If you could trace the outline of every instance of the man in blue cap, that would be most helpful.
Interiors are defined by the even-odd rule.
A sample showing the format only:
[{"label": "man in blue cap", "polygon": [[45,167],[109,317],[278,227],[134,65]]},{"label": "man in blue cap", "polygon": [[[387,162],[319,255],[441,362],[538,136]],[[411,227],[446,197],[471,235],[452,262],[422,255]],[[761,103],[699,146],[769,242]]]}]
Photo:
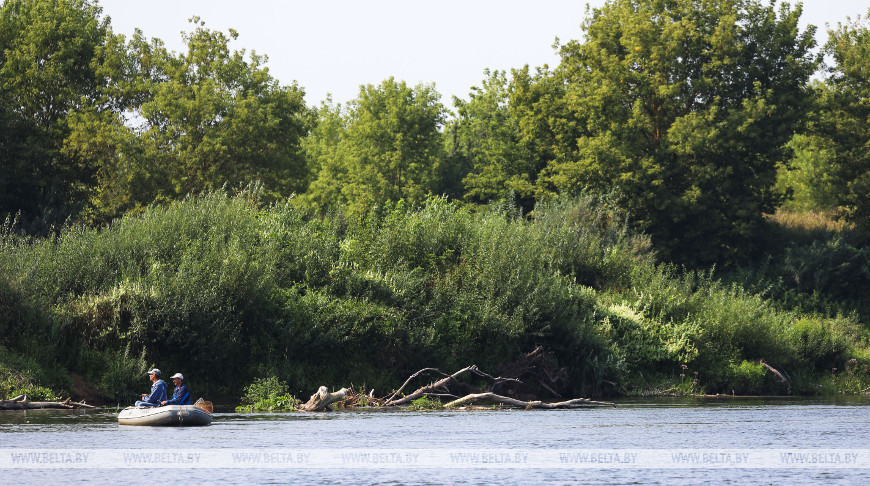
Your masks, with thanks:
[{"label": "man in blue cap", "polygon": [[175,387],[172,399],[168,400],[164,400],[160,402],[160,405],[190,405],[190,393],[188,387],[183,382],[184,377],[181,373],[177,373],[171,377],[175,386]]},{"label": "man in blue cap", "polygon": [[142,394],[142,400],[135,402],[135,407],[152,407],[159,406],[161,401],[165,401],[167,397],[166,388],[166,383],[160,378],[161,372],[159,369],[155,368],[148,372],[149,379],[153,382],[151,389],[150,394]]}]

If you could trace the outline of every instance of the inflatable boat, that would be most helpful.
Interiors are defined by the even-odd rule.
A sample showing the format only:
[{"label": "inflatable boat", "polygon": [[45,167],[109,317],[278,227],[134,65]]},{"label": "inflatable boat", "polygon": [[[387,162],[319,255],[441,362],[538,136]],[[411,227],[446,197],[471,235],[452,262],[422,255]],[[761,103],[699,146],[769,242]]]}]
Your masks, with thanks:
[{"label": "inflatable boat", "polygon": [[212,415],[209,411],[194,405],[169,405],[157,407],[127,407],[118,414],[119,425],[166,426],[202,426],[209,425],[212,420]]}]

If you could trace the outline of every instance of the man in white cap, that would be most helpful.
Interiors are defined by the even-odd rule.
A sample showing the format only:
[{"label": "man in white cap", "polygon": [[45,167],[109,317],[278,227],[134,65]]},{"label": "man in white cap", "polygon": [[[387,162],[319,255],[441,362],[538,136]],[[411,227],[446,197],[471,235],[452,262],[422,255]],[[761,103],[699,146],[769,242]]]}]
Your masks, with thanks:
[{"label": "man in white cap", "polygon": [[166,391],[166,383],[160,378],[161,372],[159,369],[155,368],[148,372],[149,379],[153,382],[151,389],[150,394],[142,394],[142,400],[135,402],[135,407],[154,407],[159,405],[161,401],[165,401],[167,396]]},{"label": "man in white cap", "polygon": [[172,399],[168,400],[164,400],[159,403],[162,405],[190,405],[190,393],[188,387],[183,382],[184,377],[181,373],[177,373],[171,377],[175,386],[175,387]]}]

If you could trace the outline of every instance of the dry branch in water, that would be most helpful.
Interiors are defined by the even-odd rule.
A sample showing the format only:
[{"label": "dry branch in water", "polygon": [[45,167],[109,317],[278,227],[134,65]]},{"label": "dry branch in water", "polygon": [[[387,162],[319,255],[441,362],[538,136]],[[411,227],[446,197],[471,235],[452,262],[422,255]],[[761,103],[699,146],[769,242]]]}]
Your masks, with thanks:
[{"label": "dry branch in water", "polygon": [[20,395],[8,400],[0,400],[0,410],[22,410],[45,409],[92,409],[99,408],[82,402],[73,402],[68,398],[62,402],[56,402],[42,401],[32,402],[27,399],[26,395]]},{"label": "dry branch in water", "polygon": [[786,385],[788,394],[791,394],[791,386],[789,381],[782,373],[775,369],[764,361],[765,360],[760,360],[760,364],[766,369],[770,371],[779,378],[782,383]]},{"label": "dry branch in water", "polygon": [[444,405],[445,408],[459,407],[477,402],[497,403],[514,407],[544,409],[549,409],[568,408],[587,405],[606,405],[615,407],[615,403],[607,402],[595,401],[583,398],[573,399],[565,401],[553,403],[546,403],[538,400],[534,401],[524,401],[502,396],[489,392],[485,393],[471,394],[457,400],[455,400]]},{"label": "dry branch in water", "polygon": [[[495,392],[496,387],[507,384],[525,385],[517,378],[494,377],[471,365],[449,375],[435,368],[424,368],[414,373],[403,383],[401,387],[385,399],[375,399],[372,392],[362,401],[362,393],[343,388],[337,392],[329,393],[327,387],[323,386],[300,409],[304,411],[316,411],[329,409],[329,405],[346,399],[352,403],[365,402],[366,406],[387,407],[404,405],[425,396],[429,397],[454,399],[444,407],[459,407],[480,402],[530,409],[556,409],[595,405],[615,406],[615,403],[596,401],[585,398],[579,398],[552,403],[548,403],[538,400],[527,401],[501,395]],[[531,353],[525,355],[513,371],[536,376],[540,379],[542,374],[549,383],[555,384],[561,371],[553,373],[544,365],[545,353],[540,347]],[[419,388],[414,392],[400,398],[396,398],[414,379],[429,373],[439,375],[441,378]],[[466,373],[486,379],[490,384],[487,390],[482,392],[467,383],[460,382],[457,378]],[[464,396],[460,396],[456,388],[465,389]],[[558,396],[550,386],[543,386],[549,391]],[[467,390],[473,391],[470,395]]]},{"label": "dry branch in water", "polygon": [[[478,369],[476,365],[472,365],[456,372],[451,375],[447,375],[437,369],[431,368],[427,368],[419,371],[412,375],[386,402],[384,406],[394,406],[406,404],[425,395],[440,395],[449,394],[447,386],[452,382],[460,383],[455,379],[463,373],[469,372],[492,381],[491,388],[506,382],[511,382],[522,383],[518,380],[513,378],[494,377]],[[399,399],[394,399],[414,377],[418,376],[426,371],[434,371],[446,377],[437,381],[421,387],[414,392],[406,396]]]}]

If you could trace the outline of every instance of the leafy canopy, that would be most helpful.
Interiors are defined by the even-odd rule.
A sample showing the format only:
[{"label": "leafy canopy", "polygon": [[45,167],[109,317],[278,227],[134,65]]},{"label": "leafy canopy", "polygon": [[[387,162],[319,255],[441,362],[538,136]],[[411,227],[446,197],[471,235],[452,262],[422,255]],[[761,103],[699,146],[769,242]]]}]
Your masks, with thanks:
[{"label": "leafy canopy", "polygon": [[604,191],[616,188],[622,193],[625,205],[652,236],[666,258],[705,263],[738,255],[747,247],[763,213],[772,211],[782,198],[774,189],[777,163],[784,158],[783,148],[800,122],[808,94],[806,84],[815,69],[813,27],[801,32],[798,26],[801,10],[782,3],[778,12],[771,6],[745,0],[704,1],[686,0],[614,0],[590,12],[583,24],[584,41],[571,41],[561,48],[562,61],[556,73],[566,85],[565,103],[574,121],[563,125],[575,131],[576,145],[568,157],[560,157],[548,169],[547,180],[561,192],[573,192],[588,188]]},{"label": "leafy canopy", "polygon": [[309,114],[303,100],[304,91],[296,85],[282,86],[268,74],[265,56],[230,50],[230,42],[239,36],[232,28],[227,34],[209,29],[197,18],[193,18],[194,32],[183,34],[186,51],[178,54],[168,51],[159,39],[148,40],[138,30],[129,41],[119,37],[106,49],[114,55],[111,77],[114,82],[107,86],[105,93],[120,108],[109,113],[91,109],[80,112],[71,121],[72,133],[66,145],[67,152],[97,159],[99,168],[98,183],[92,201],[96,218],[115,216],[155,201],[173,199],[224,185],[239,186],[254,180],[263,181],[269,198],[284,197],[305,189],[307,173],[299,142],[308,132]]},{"label": "leafy canopy", "polygon": [[306,145],[316,175],[306,199],[314,206],[322,210],[344,204],[355,210],[390,201],[406,200],[412,203],[420,203],[437,188],[439,167],[444,158],[444,147],[441,129],[445,121],[446,111],[434,86],[422,84],[410,88],[404,81],[389,78],[378,86],[366,85],[361,87],[359,97],[351,102],[346,110],[327,102],[320,109],[320,122]]}]

